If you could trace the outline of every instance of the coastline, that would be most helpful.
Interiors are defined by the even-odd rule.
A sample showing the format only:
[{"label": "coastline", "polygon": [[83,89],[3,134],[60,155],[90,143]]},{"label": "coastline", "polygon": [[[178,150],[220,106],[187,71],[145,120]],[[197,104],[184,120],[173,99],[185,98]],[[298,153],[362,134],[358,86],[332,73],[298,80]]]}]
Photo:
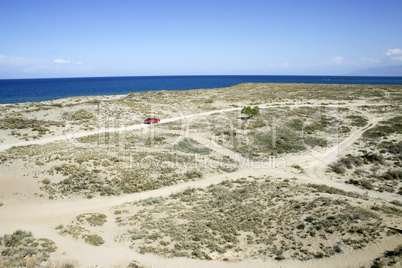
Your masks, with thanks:
[{"label": "coastline", "polygon": [[324,84],[354,84],[377,85],[402,85],[402,77],[345,76],[277,76],[245,75],[228,75],[224,76],[216,75],[214,76],[155,76],[133,77],[98,77],[35,79],[6,79],[0,80],[0,102],[5,103],[23,103],[28,101],[35,102],[77,96],[91,96],[128,94],[131,92],[138,92],[168,90],[176,90],[180,91],[187,90],[207,88],[207,89],[229,87],[244,83],[275,83]]},{"label": "coastline", "polygon": [[[181,91],[154,91],[131,93],[123,95],[75,97],[41,102],[0,105],[1,122],[0,209],[0,237],[19,229],[31,231],[36,238],[49,238],[58,247],[50,256],[51,262],[69,261],[76,262],[79,267],[108,266],[126,267],[135,260],[142,267],[163,267],[167,265],[178,267],[240,267],[247,265],[291,267],[296,264],[308,267],[343,267],[345,258],[352,267],[368,265],[387,250],[394,250],[400,243],[400,234],[387,235],[387,227],[402,229],[402,220],[398,204],[402,199],[398,192],[399,181],[391,193],[382,180],[370,180],[371,189],[365,188],[360,184],[344,183],[350,179],[361,181],[372,176],[370,172],[376,164],[378,176],[390,169],[397,169],[392,153],[386,152],[383,162],[369,162],[359,167],[345,168],[343,175],[332,171],[331,165],[351,154],[356,159],[364,159],[363,149],[377,155],[381,149],[366,137],[370,130],[399,115],[401,86],[389,85],[246,83],[230,87]],[[241,217],[264,211],[265,218],[273,217],[261,208],[265,206],[277,211],[292,231],[287,234],[286,227],[272,218],[270,228],[265,228],[263,233],[278,244],[258,243],[257,236],[240,222],[228,243],[222,240],[211,241],[219,246],[215,252],[213,248],[199,247],[206,255],[199,255],[193,248],[180,257],[174,256],[175,236],[162,230],[148,230],[142,216],[151,223],[164,218],[164,212],[169,211],[179,225],[191,221],[176,214],[173,204],[181,205],[191,215],[202,210],[200,205],[215,201],[206,195],[221,191],[234,194],[236,189],[249,192],[249,183],[267,191],[259,197],[269,196],[269,188],[287,192],[286,197],[274,196],[261,206],[253,207],[258,202],[251,197],[241,199],[253,209]],[[319,208],[303,212],[303,202],[313,205],[320,200],[327,200],[326,208],[336,220],[349,211],[359,211],[361,215],[371,215],[354,221],[345,220],[342,224],[331,226],[326,232],[316,229],[317,235],[309,236],[309,228],[327,220],[328,215],[321,213]],[[261,115],[246,120],[240,112],[243,106],[259,106]],[[341,241],[360,240],[359,232],[347,232],[361,227],[369,242],[359,241],[360,250]],[[401,133],[396,131],[376,139],[376,144],[401,140]],[[92,226],[88,214],[105,215],[107,221]],[[143,125],[143,119],[149,116],[157,116],[163,123],[155,125]],[[102,238],[103,244],[93,245],[86,242],[87,235]],[[339,131],[333,140],[327,127],[336,123]],[[148,236],[134,239],[135,230],[147,230]],[[199,245],[203,238],[184,240],[194,246]],[[222,229],[214,227],[207,232],[216,232],[217,237],[223,237]],[[312,212],[318,220],[309,222],[304,214]],[[162,254],[144,251],[164,249],[169,259]],[[262,228],[261,222],[249,218],[255,228]],[[280,236],[277,241],[269,232],[271,227]],[[274,140],[278,143],[273,148],[263,147]],[[328,250],[339,243],[341,252]],[[280,253],[274,250],[281,245],[280,238],[285,242]],[[395,214],[387,214],[385,208],[394,208]],[[278,160],[274,166],[266,164],[273,159]],[[273,130],[278,131],[272,136],[263,136]],[[292,238],[305,245],[292,244]],[[301,125],[310,132],[303,134]],[[308,142],[319,142],[325,138],[325,144]],[[300,202],[301,208],[292,207]],[[378,228],[369,233],[371,226]],[[206,201],[197,205],[196,200]],[[207,256],[213,260],[202,259]]]}]

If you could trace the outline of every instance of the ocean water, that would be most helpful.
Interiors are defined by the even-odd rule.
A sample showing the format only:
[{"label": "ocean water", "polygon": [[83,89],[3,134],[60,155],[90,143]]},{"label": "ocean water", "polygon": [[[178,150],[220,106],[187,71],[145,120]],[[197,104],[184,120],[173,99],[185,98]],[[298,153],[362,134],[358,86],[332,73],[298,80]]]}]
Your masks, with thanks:
[{"label": "ocean water", "polygon": [[141,92],[153,90],[184,90],[204,88],[214,88],[227,87],[247,82],[262,83],[312,83],[335,84],[369,84],[392,85],[402,85],[402,77],[388,77],[324,76],[142,76],[135,76],[131,77],[102,77],[80,78],[63,78],[41,79],[0,79],[0,103],[15,103],[43,101],[75,96],[107,95],[126,94],[130,92]]}]

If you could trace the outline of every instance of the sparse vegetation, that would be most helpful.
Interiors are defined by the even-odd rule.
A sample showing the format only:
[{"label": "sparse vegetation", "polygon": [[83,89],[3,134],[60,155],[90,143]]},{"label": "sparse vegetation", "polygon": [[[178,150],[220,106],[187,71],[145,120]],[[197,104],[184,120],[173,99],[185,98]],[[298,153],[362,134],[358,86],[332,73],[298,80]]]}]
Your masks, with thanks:
[{"label": "sparse vegetation", "polygon": [[402,263],[402,245],[399,246],[393,250],[384,252],[384,254],[380,257],[375,259],[372,264],[371,267],[372,268],[393,267],[397,267],[401,265]]},{"label": "sparse vegetation", "polygon": [[367,118],[364,117],[359,115],[350,115],[345,118],[352,120],[351,121],[351,125],[353,126],[360,127],[364,127],[367,123],[368,122]]},{"label": "sparse vegetation", "polygon": [[66,226],[62,225],[57,226],[55,229],[59,231],[59,234],[72,236],[75,240],[81,238],[87,243],[94,246],[99,246],[105,243],[102,237],[97,234],[93,234],[89,229],[94,227],[101,226],[108,221],[106,215],[97,213],[86,213],[77,216],[75,221],[70,224]]},{"label": "sparse vegetation", "polygon": [[212,150],[202,145],[196,141],[190,138],[186,138],[182,140],[178,143],[178,144],[174,146],[174,149],[187,153],[198,154],[209,154],[213,151]]},{"label": "sparse vegetation", "polygon": [[32,265],[31,267],[38,266],[49,259],[51,253],[55,252],[57,248],[53,241],[45,238],[41,238],[37,239],[33,237],[32,233],[27,231],[17,230],[13,234],[0,237],[0,249],[1,253],[0,264],[1,267],[26,267],[27,261]]},{"label": "sparse vegetation", "polygon": [[402,116],[397,116],[387,120],[383,121],[373,128],[368,129],[365,133],[364,131],[363,137],[369,139],[376,139],[386,137],[391,134],[395,133],[402,134]]},{"label": "sparse vegetation", "polygon": [[[116,227],[116,241],[141,253],[151,253],[169,257],[183,257],[206,260],[236,261],[254,258],[276,260],[307,260],[325,258],[342,253],[350,254],[389,235],[398,235],[396,230],[388,228],[390,219],[396,223],[402,215],[401,204],[395,193],[402,195],[402,154],[400,104],[400,86],[269,84],[255,84],[247,83],[224,89],[133,93],[113,99],[101,96],[93,100],[83,97],[51,104],[33,103],[28,107],[18,104],[0,106],[0,129],[3,134],[0,143],[7,145],[16,141],[37,139],[45,135],[67,135],[69,140],[45,144],[13,147],[0,153],[0,162],[4,168],[19,168],[25,182],[39,185],[42,191],[34,196],[53,199],[72,198],[95,198],[147,191],[193,180],[201,180],[215,174],[235,178],[244,172],[225,174],[243,168],[242,163],[245,156],[251,165],[268,162],[271,158],[288,160],[286,154],[292,153],[285,171],[288,176],[292,172],[296,179],[246,178],[229,180],[213,185],[187,189],[169,196],[147,198],[133,203],[120,204],[107,213],[84,213],[63,221],[56,228],[58,233],[94,246],[114,246],[107,231]],[[368,120],[376,117],[390,118],[371,128],[336,162],[331,164],[325,174],[316,174],[304,159],[310,149],[319,151],[338,143],[360,128],[367,127]],[[51,240],[32,238],[27,232],[22,240],[6,238],[22,242],[13,254],[18,257],[27,255],[10,266],[33,267],[53,267],[38,253],[41,248],[51,249],[54,244]],[[163,123],[157,126],[120,131],[103,132],[111,129],[141,124],[151,112],[159,115]],[[328,180],[347,183],[343,189],[361,188],[366,194],[343,190],[325,185]],[[391,203],[371,199],[372,191],[392,193]],[[297,178],[307,178],[312,176],[322,176],[322,184],[298,184]],[[100,131],[95,135],[73,138],[68,134],[95,129]],[[375,263],[376,267],[398,263],[393,259],[380,259]],[[0,266],[8,267],[12,255],[2,255]],[[186,117],[189,115],[219,109],[228,109],[223,112]],[[0,237],[1,254],[6,249],[4,237]],[[182,119],[165,124],[164,119],[179,117]],[[9,204],[0,203],[1,211],[10,209]],[[131,262],[127,267],[143,267],[136,262]],[[67,267],[78,267],[78,263],[66,263]],[[399,255],[399,249],[395,249],[389,256]],[[357,100],[364,100],[368,105],[363,106]],[[338,135],[331,141],[331,131]],[[24,198],[28,193],[14,193]],[[265,104],[282,102],[270,107]],[[332,109],[337,99],[339,107]],[[242,116],[254,118],[245,121]],[[12,193],[6,193],[3,202]],[[391,105],[385,98],[394,100]],[[214,142],[222,147],[214,147]]]},{"label": "sparse vegetation", "polygon": [[72,120],[81,120],[79,121],[85,120],[89,120],[94,118],[94,114],[89,111],[84,109],[80,109],[72,114]]},{"label": "sparse vegetation", "polygon": [[86,221],[87,222],[92,226],[101,226],[105,223],[107,222],[107,216],[103,214],[95,213],[85,213],[87,214],[82,214],[76,217],[77,221],[82,223],[82,222]]},{"label": "sparse vegetation", "polygon": [[7,117],[5,118],[1,118],[0,121],[0,129],[30,129],[33,131],[43,132],[47,132],[49,131],[48,127],[52,126],[63,127],[66,125],[62,122],[54,121],[49,121],[33,119],[29,119],[22,117]]},{"label": "sparse vegetation", "polygon": [[[232,181],[227,181],[201,189],[190,188],[167,199],[161,199],[156,202],[145,201],[133,204],[144,207],[133,216],[119,219],[122,225],[130,224],[131,229],[126,236],[141,253],[150,252],[170,257],[178,256],[201,259],[225,259],[231,256],[248,257],[308,260],[310,255],[316,258],[328,257],[350,248],[356,249],[364,247],[370,241],[378,239],[382,230],[381,218],[369,211],[351,205],[345,201],[314,195],[309,188],[284,181],[264,178],[260,179],[243,179]],[[351,194],[330,187],[311,185],[315,190],[344,195]],[[310,247],[303,243],[307,237],[315,246]],[[245,242],[248,248],[247,253],[240,253]],[[299,201],[296,196],[304,196],[303,201]],[[257,245],[264,244],[263,250]]]}]

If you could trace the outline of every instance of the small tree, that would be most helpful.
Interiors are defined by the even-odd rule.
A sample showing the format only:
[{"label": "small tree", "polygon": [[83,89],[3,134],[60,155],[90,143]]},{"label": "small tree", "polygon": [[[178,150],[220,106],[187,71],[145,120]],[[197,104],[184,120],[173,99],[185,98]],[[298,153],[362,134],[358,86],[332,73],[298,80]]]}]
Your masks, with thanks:
[{"label": "small tree", "polygon": [[254,106],[253,108],[250,106],[244,106],[242,110],[241,109],[241,113],[246,115],[250,118],[254,116],[259,114],[259,108],[258,106]]}]

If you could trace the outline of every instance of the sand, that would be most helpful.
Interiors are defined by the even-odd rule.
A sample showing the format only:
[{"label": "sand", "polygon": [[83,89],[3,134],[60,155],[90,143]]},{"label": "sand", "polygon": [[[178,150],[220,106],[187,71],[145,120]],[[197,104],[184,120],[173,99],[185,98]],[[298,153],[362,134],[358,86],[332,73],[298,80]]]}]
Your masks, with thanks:
[{"label": "sand", "polygon": [[[283,165],[279,162],[268,164],[262,160],[251,160],[237,153],[224,144],[220,144],[206,132],[191,128],[192,124],[210,116],[226,115],[230,113],[239,113],[243,104],[256,102],[245,97],[241,104],[232,101],[216,100],[206,112],[204,105],[191,105],[188,98],[178,101],[179,109],[170,109],[155,128],[156,133],[167,132],[172,124],[179,123],[184,127],[178,130],[169,130],[180,136],[189,137],[211,150],[213,155],[218,157],[232,157],[241,163],[239,170],[232,172],[208,172],[200,179],[162,187],[158,189],[116,196],[96,196],[89,200],[80,195],[51,199],[40,189],[42,179],[47,176],[34,162],[35,157],[28,156],[26,161],[19,159],[6,159],[0,166],[0,201],[3,205],[0,209],[0,235],[10,234],[18,229],[31,231],[35,237],[43,237],[53,240],[57,247],[57,251],[51,254],[49,263],[73,261],[77,267],[126,267],[132,260],[145,267],[332,267],[369,267],[374,259],[381,256],[385,251],[394,249],[402,243],[401,235],[386,237],[361,249],[344,252],[327,258],[304,261],[288,259],[280,261],[273,259],[244,259],[239,261],[203,260],[184,258],[165,258],[161,256],[150,254],[143,255],[128,247],[126,243],[115,242],[122,229],[117,228],[112,208],[126,203],[145,199],[151,197],[166,196],[193,187],[198,188],[221,182],[228,179],[234,180],[242,177],[267,175],[279,178],[294,178],[298,183],[305,184],[309,183],[322,184],[346,191],[356,192],[366,196],[364,206],[369,207],[376,204],[388,204],[396,199],[402,202],[401,196],[394,192],[367,190],[352,184],[347,184],[335,174],[328,171],[328,165],[347,155],[356,151],[356,143],[364,147],[361,137],[366,130],[373,128],[383,120],[391,117],[392,112],[379,115],[361,107],[386,107],[390,105],[387,99],[376,101],[365,98],[347,100],[334,104],[332,100],[313,99],[289,99],[258,104],[261,110],[273,108],[314,108],[321,107],[341,109],[347,108],[367,118],[368,122],[363,127],[353,127],[349,133],[340,136],[338,142],[323,149],[312,149],[300,152],[281,155],[285,161]],[[33,145],[43,145],[65,141],[76,142],[78,138],[107,133],[148,133],[150,127],[141,122],[147,113],[136,108],[133,123],[126,118],[126,124],[99,127],[96,123],[81,121],[76,125],[68,124],[64,127],[50,127],[51,131],[36,139],[23,140],[14,135],[10,135],[11,130],[0,129],[0,154],[11,148]],[[11,109],[3,104],[2,118],[20,113],[26,117],[41,120],[63,120],[63,113],[85,109],[93,109],[93,104],[88,104],[88,100],[100,100],[106,103],[124,98],[125,96],[82,97],[32,104],[37,107],[62,103],[64,108],[41,110],[26,113],[29,108],[23,108],[23,104],[15,105]],[[81,239],[60,235],[56,227],[61,224],[67,225],[81,213],[104,213],[109,221],[95,230],[106,242],[98,247],[86,243]],[[402,229],[402,215],[384,218],[385,226]],[[165,102],[155,97],[154,113],[172,103],[171,99]],[[196,91],[197,99],[218,94],[220,89],[208,91]],[[32,130],[20,130],[22,137],[25,132],[31,137]],[[146,147],[145,151],[158,151],[158,148]],[[303,173],[294,168],[296,164],[303,168]],[[139,99],[144,98],[145,93],[137,95]],[[400,140],[400,134],[393,137]],[[67,105],[78,104],[72,108]],[[254,88],[251,83],[248,88]],[[253,85],[257,88],[262,85]]]}]

